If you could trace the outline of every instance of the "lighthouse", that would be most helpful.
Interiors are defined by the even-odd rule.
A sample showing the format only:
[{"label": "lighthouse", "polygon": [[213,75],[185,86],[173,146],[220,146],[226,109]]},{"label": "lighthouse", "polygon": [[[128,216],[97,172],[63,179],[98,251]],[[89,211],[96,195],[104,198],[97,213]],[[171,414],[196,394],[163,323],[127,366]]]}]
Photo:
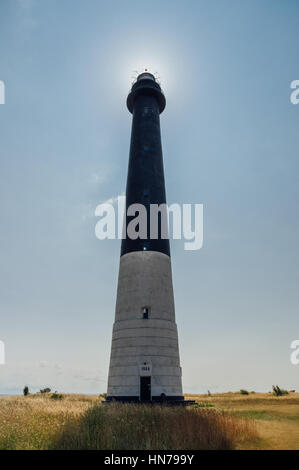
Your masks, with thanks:
[{"label": "lighthouse", "polygon": [[[176,325],[169,238],[162,233],[163,216],[158,217],[156,236],[150,234],[150,209],[152,205],[158,207],[166,203],[166,198],[160,125],[160,116],[166,105],[165,97],[154,75],[146,71],[138,76],[127,98],[127,107],[132,115],[132,127],[126,191],[126,209],[124,220],[125,236],[122,240],[115,315],[113,329],[108,382],[107,401],[115,400],[125,402],[183,402],[182,383],[178,341],[178,334]],[[132,211],[137,203],[146,209],[147,229],[146,234],[137,238],[128,236],[128,227],[134,216]]]}]

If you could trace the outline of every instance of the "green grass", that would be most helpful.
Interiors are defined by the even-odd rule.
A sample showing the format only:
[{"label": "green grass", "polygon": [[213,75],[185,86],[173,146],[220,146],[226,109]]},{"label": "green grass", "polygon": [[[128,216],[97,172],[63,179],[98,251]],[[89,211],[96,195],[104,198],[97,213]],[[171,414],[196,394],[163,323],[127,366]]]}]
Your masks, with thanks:
[{"label": "green grass", "polygon": [[210,408],[215,406],[211,403],[205,402],[197,402],[194,404],[194,408]]},{"label": "green grass", "polygon": [[207,395],[189,395],[185,398],[203,402],[208,402],[214,404],[215,408],[220,409],[232,416],[243,418],[255,423],[257,432],[259,437],[255,442],[243,441],[238,447],[238,449],[290,449],[299,450],[299,393],[290,392],[282,396],[274,396],[272,392],[268,393],[256,393],[247,395],[243,395],[239,392],[229,392],[227,393]]},{"label": "green grass", "polygon": [[265,410],[260,410],[248,409],[246,410],[232,411],[231,413],[232,415],[241,417],[246,418],[252,420],[265,420],[269,421],[277,419],[277,417],[273,415],[274,414]]}]

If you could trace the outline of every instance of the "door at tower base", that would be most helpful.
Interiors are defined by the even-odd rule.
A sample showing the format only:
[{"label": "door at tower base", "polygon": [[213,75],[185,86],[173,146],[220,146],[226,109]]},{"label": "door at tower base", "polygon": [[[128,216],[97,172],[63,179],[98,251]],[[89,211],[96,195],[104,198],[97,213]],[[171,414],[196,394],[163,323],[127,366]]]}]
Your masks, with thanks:
[{"label": "door at tower base", "polygon": [[150,401],[151,399],[151,377],[145,376],[140,376],[140,401]]},{"label": "door at tower base", "polygon": [[107,400],[132,401],[173,401],[183,400],[177,329],[175,317],[171,265],[171,258],[167,255],[154,251],[137,251],[123,255],[120,259],[120,264],[115,319],[113,330],[108,385]]}]

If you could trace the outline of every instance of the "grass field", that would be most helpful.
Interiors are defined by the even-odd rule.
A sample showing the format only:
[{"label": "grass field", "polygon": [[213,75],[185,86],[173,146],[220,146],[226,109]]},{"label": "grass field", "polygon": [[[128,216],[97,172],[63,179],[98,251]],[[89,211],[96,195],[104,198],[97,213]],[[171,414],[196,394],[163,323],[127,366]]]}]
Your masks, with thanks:
[{"label": "grass field", "polygon": [[205,406],[184,408],[137,405],[109,405],[101,404],[101,400],[98,396],[76,395],[65,395],[62,400],[52,400],[49,395],[36,395],[12,397],[0,397],[0,449],[107,449],[111,450],[132,449],[279,449],[299,449],[299,394],[295,393],[280,397],[275,397],[270,394],[256,394],[242,395],[238,392],[225,394],[201,395],[186,395],[186,399],[193,399]]},{"label": "grass field", "polygon": [[266,394],[254,393],[247,395],[242,395],[239,393],[227,393],[223,394],[213,394],[211,397],[207,395],[188,395],[185,399],[191,399],[202,402],[211,403],[218,408],[233,416],[240,417],[244,417],[255,422],[258,435],[258,439],[253,442],[243,442],[236,448],[245,449],[264,449],[268,450],[273,449],[279,450],[288,449],[299,450],[299,393],[289,393],[288,395],[277,397],[270,393]]}]

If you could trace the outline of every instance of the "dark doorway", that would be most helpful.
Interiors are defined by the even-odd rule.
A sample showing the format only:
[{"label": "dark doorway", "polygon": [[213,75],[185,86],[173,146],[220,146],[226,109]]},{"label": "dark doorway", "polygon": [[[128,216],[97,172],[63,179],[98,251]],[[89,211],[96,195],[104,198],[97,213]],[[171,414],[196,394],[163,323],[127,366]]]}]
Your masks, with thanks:
[{"label": "dark doorway", "polygon": [[151,399],[151,377],[140,377],[140,401],[150,401]]}]

